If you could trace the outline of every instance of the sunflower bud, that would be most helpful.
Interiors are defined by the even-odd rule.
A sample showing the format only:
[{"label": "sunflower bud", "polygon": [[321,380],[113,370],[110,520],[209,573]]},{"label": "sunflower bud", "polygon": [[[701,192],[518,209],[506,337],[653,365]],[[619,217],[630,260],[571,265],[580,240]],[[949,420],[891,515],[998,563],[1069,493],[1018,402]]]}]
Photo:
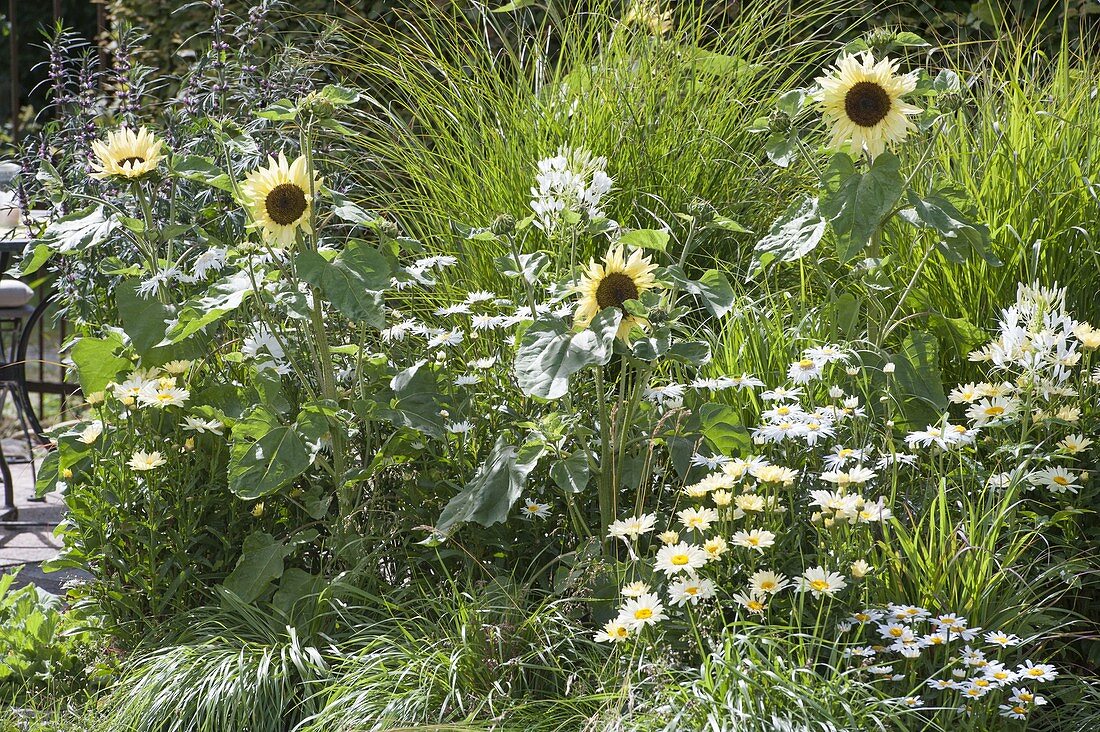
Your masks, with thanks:
[{"label": "sunflower bud", "polygon": [[316,119],[329,119],[334,115],[335,108],[331,101],[322,95],[316,92],[312,92],[303,99],[299,105],[299,109],[309,113]]},{"label": "sunflower bud", "polygon": [[505,236],[514,233],[516,226],[516,221],[514,217],[508,214],[499,214],[491,225],[490,229],[492,233],[498,236]]},{"label": "sunflower bud", "polygon": [[718,213],[708,201],[697,198],[692,200],[688,207],[688,213],[700,224],[706,224],[714,220]]},{"label": "sunflower bud", "polygon": [[398,226],[393,222],[383,218],[378,224],[377,230],[380,238],[383,241],[390,241],[396,239],[400,232]]}]

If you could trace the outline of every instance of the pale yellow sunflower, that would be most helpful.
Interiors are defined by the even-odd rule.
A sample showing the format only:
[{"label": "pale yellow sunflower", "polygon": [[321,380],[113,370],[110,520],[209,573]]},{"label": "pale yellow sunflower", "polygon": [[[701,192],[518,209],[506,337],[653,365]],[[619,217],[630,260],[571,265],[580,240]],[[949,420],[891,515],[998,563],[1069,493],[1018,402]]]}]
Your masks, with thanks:
[{"label": "pale yellow sunflower", "polygon": [[124,126],[108,134],[106,141],[96,141],[91,144],[97,158],[96,171],[91,173],[92,178],[103,179],[115,176],[128,179],[137,179],[155,170],[162,159],[162,142],[144,127],[135,132]]},{"label": "pale yellow sunflower", "polygon": [[621,20],[623,26],[639,26],[646,29],[652,35],[660,37],[672,30],[673,25],[671,10],[662,12],[658,3],[651,0],[635,0]]},{"label": "pale yellow sunflower", "polygon": [[923,110],[901,101],[901,97],[914,90],[917,82],[915,74],[897,74],[898,64],[887,57],[877,62],[869,50],[858,54],[845,54],[827,74],[816,79],[820,89],[815,96],[821,107],[824,119],[831,129],[830,147],[838,149],[849,143],[855,152],[865,149],[872,158],[884,152],[887,146],[904,141],[913,127],[910,116],[918,114]]},{"label": "pale yellow sunflower", "polygon": [[306,157],[300,156],[289,164],[284,154],[280,152],[278,159],[270,158],[269,166],[250,172],[241,186],[242,201],[248,208],[252,221],[250,227],[259,229],[267,240],[284,247],[293,244],[299,229],[308,234],[312,232],[310,220],[313,193],[321,186],[321,179],[316,177],[311,186],[308,174]]},{"label": "pale yellow sunflower", "polygon": [[653,272],[658,268],[640,250],[636,250],[627,257],[621,247],[612,247],[605,256],[602,264],[592,259],[584,272],[576,288],[579,298],[575,313],[575,324],[581,328],[587,327],[598,313],[605,308],[616,307],[622,310],[623,316],[617,336],[626,341],[633,326],[643,327],[647,324],[644,319],[627,314],[624,305],[628,300],[637,300],[645,292],[658,286]]}]

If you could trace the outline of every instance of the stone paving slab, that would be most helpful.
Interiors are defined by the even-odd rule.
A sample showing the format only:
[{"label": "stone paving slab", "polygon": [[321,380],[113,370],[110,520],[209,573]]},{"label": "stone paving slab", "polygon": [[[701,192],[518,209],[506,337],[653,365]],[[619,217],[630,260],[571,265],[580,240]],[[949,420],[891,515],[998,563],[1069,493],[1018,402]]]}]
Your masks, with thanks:
[{"label": "stone paving slab", "polygon": [[[36,565],[55,557],[61,547],[61,540],[53,535],[54,526],[63,518],[64,505],[60,494],[49,494],[43,502],[32,501],[34,489],[31,464],[16,464],[10,466],[14,484],[15,502],[19,512],[18,518],[10,525],[0,524],[0,572],[18,566],[27,565],[16,584],[32,581],[43,586],[37,579],[44,577]],[[45,575],[49,585],[43,588],[54,592],[52,585],[59,584],[49,579],[52,575]]]}]

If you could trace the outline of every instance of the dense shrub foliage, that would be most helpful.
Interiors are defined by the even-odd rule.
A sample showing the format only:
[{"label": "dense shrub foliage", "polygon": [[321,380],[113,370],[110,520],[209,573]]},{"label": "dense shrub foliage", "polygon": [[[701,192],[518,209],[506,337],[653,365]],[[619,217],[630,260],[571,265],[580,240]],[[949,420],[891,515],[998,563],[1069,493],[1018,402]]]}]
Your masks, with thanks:
[{"label": "dense shrub foliage", "polygon": [[[742,13],[719,30],[709,9],[599,6],[582,19],[536,16],[521,2],[498,13],[437,9],[385,26],[359,16],[332,21],[306,53],[268,33],[262,13],[235,27],[217,6],[210,50],[182,79],[168,104],[153,103],[158,73],[137,63],[102,71],[73,61],[58,37],[52,87],[61,117],[29,151],[36,176],[29,194],[51,217],[21,271],[54,274],[77,333],[66,346],[86,402],[78,420],[57,427],[38,489],[63,492],[69,508],[59,566],[83,567],[94,578],[69,592],[77,616],[95,622],[124,655],[114,685],[84,701],[58,697],[53,715],[98,729],[382,730],[427,724],[450,729],[1051,729],[1096,721],[1094,449],[1100,334],[1089,232],[1096,71],[1064,49],[1054,69],[1030,67],[1025,46],[989,45],[989,58],[1019,58],[1011,86],[998,69],[946,57],[914,31],[881,29],[840,46],[812,34],[852,12],[841,2],[796,18],[772,7]],[[1043,132],[1049,108],[1062,113],[1062,133]],[[108,81],[106,99],[87,91],[88,78]]]}]

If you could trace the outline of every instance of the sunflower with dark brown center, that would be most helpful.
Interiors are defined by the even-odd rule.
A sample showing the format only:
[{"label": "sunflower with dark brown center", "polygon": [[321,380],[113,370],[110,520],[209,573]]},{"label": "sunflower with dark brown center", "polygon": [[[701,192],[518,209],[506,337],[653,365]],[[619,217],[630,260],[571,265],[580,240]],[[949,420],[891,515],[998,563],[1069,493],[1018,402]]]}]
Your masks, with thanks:
[{"label": "sunflower with dark brown center", "polygon": [[96,157],[95,170],[90,176],[98,179],[117,178],[134,180],[154,171],[163,158],[161,141],[145,128],[140,128],[136,133],[124,126],[108,134],[106,141],[96,141],[91,144]]},{"label": "sunflower with dark brown center", "polygon": [[658,286],[653,273],[656,267],[639,249],[626,256],[621,247],[614,247],[604,256],[602,264],[594,260],[589,263],[575,289],[580,296],[575,310],[575,322],[578,327],[585,328],[602,309],[613,307],[622,309],[623,317],[617,334],[619,338],[627,340],[632,328],[645,326],[645,320],[627,313],[625,303],[630,300],[637,300],[645,292]]},{"label": "sunflower with dark brown center", "polygon": [[270,158],[269,166],[251,172],[241,186],[242,199],[248,210],[252,221],[250,226],[260,230],[265,238],[272,242],[285,247],[294,243],[298,230],[311,234],[311,204],[314,193],[322,184],[319,177],[310,182],[306,157],[300,156],[290,164],[281,152],[278,159]]},{"label": "sunflower with dark brown center", "polygon": [[860,54],[844,55],[826,75],[817,79],[820,89],[816,95],[831,133],[830,147],[841,149],[850,146],[855,153],[865,149],[872,158],[882,153],[887,146],[905,140],[914,124],[907,118],[922,111],[918,108],[901,101],[901,97],[915,89],[917,78],[910,74],[902,75],[897,73],[897,62],[886,59],[876,62],[869,50]]}]

